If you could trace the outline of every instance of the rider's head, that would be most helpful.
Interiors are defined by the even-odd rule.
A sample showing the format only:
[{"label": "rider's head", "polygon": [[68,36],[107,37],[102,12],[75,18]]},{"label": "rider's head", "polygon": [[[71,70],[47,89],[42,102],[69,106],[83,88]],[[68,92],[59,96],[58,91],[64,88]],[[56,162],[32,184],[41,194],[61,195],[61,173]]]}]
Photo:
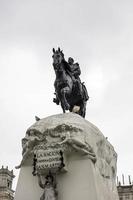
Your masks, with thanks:
[{"label": "rider's head", "polygon": [[74,59],[70,57],[68,59],[68,63],[71,64],[75,63],[74,62]]}]

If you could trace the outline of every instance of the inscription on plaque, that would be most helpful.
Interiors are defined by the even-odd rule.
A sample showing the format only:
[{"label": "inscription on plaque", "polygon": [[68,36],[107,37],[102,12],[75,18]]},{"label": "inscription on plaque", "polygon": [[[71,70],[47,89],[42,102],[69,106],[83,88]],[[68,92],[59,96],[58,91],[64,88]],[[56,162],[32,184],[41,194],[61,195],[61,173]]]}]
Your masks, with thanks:
[{"label": "inscription on plaque", "polygon": [[37,150],[36,157],[37,155],[37,170],[47,169],[51,170],[49,169],[58,169],[60,167],[61,163],[61,152],[60,154],[61,149],[54,149],[50,148],[52,149],[43,149]]}]

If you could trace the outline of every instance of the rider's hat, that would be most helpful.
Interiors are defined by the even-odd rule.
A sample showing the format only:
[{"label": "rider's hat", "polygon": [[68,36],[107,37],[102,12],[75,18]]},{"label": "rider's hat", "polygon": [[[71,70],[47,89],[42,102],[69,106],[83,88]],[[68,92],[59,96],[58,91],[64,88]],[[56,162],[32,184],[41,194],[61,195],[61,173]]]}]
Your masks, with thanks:
[{"label": "rider's hat", "polygon": [[69,57],[68,60],[68,62],[74,62],[74,59],[71,57]]}]

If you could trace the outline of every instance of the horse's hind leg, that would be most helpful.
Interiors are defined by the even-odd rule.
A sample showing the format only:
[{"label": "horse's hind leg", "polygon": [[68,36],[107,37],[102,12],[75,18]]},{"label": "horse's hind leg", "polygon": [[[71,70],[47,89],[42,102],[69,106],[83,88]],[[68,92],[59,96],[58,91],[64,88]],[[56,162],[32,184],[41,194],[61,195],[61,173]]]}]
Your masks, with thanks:
[{"label": "horse's hind leg", "polygon": [[84,118],[85,118],[86,110],[86,102],[83,102],[82,104],[81,102],[79,114],[80,115]]},{"label": "horse's hind leg", "polygon": [[83,118],[85,118],[86,113],[86,109],[87,101],[84,102],[84,107]]}]

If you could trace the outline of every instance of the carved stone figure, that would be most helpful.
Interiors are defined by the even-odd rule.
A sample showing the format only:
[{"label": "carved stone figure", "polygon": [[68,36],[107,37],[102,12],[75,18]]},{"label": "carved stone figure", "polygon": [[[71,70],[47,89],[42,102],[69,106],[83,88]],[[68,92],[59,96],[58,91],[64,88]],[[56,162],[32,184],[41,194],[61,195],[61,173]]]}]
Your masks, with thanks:
[{"label": "carved stone figure", "polygon": [[74,63],[74,62],[73,58],[70,57],[66,63],[63,52],[62,52],[59,47],[58,50],[53,49],[53,66],[55,71],[56,77],[54,84],[56,98],[53,99],[53,100],[58,106],[60,102],[64,114],[66,110],[69,110],[71,113],[73,110],[74,106],[79,106],[80,110],[79,108],[78,114],[82,116],[83,117],[85,117],[86,111],[86,103],[89,98],[86,87],[85,86],[83,83],[81,83],[80,77],[81,71],[78,63]]},{"label": "carved stone figure", "polygon": [[56,200],[57,194],[56,185],[54,176],[49,172],[49,173],[45,178],[45,183],[42,182],[42,180],[41,175],[38,175],[38,181],[41,188],[44,189],[43,195],[41,196],[40,200]]},{"label": "carved stone figure", "polygon": [[[76,132],[76,136],[77,134],[78,136],[79,137],[75,136],[75,133],[70,133],[68,130],[66,133],[61,136],[63,140],[63,141],[59,143],[60,145],[63,144],[67,144],[69,145],[78,152],[82,153],[84,155],[88,155],[88,156],[95,164],[96,160],[96,155],[93,150],[91,146],[85,141],[84,135],[79,134],[81,133]],[[81,129],[80,131],[82,132]]]}]

